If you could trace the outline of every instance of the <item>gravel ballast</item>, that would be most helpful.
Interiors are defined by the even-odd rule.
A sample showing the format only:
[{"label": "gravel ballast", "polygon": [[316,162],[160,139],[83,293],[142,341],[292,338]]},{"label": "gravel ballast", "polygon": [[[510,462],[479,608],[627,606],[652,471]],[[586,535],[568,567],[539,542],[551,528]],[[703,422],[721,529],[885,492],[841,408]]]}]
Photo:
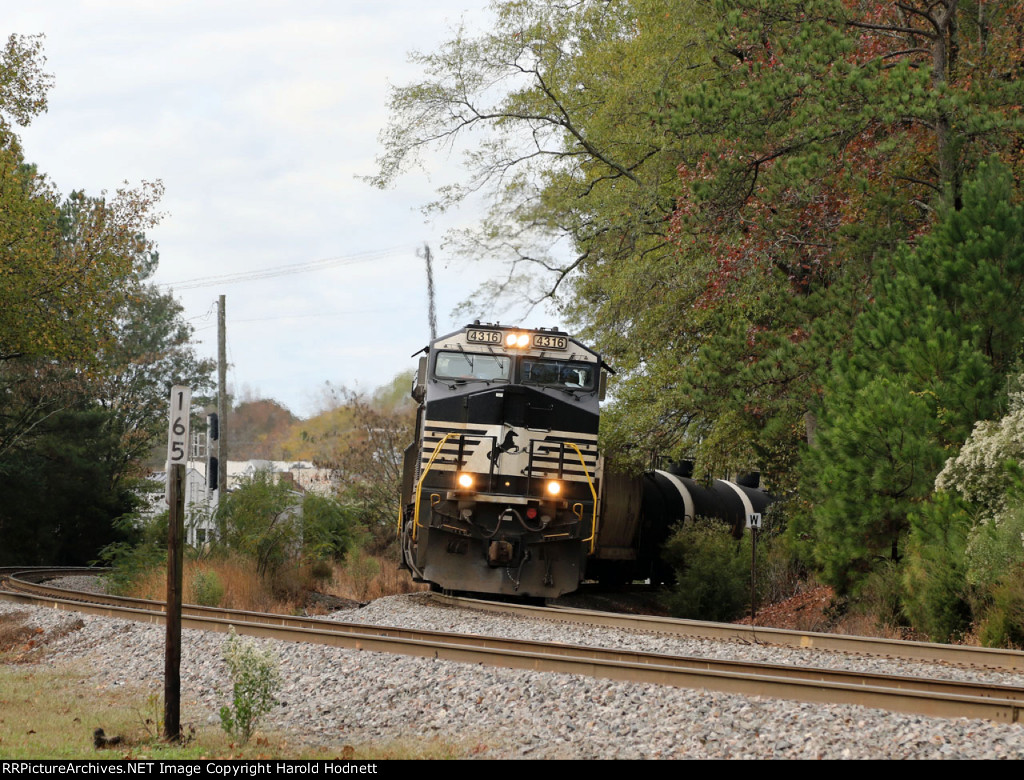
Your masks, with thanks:
[{"label": "gravel ballast", "polygon": [[[597,679],[583,676],[502,669],[363,651],[251,639],[275,650],[284,682],[277,706],[264,723],[266,730],[287,731],[293,740],[340,749],[345,745],[440,740],[461,746],[466,754],[484,758],[573,759],[721,758],[900,759],[947,758],[1024,758],[1024,726],[901,715],[848,705],[819,705]],[[826,666],[917,674],[925,667],[814,651],[696,641],[493,615],[428,604],[419,595],[379,599],[363,609],[335,613],[334,619],[380,625],[411,626],[683,654],[750,659],[804,666]],[[162,691],[164,628],[124,620],[77,615],[0,601],[0,613],[27,613],[30,623],[55,634],[81,620],[82,626],[50,642],[44,661],[90,672],[90,686]],[[182,722],[218,725],[218,709],[229,702],[230,682],[220,654],[227,637],[219,633],[184,630],[182,646]],[[949,667],[931,668],[930,675],[961,679],[987,679],[1024,687],[1021,675],[993,675]]]}]

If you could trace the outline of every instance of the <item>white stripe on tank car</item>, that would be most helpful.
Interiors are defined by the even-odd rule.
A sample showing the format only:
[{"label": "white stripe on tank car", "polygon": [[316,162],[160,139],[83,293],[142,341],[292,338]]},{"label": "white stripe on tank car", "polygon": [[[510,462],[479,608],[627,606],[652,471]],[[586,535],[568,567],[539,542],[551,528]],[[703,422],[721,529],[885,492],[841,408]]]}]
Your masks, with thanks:
[{"label": "white stripe on tank car", "polygon": [[753,507],[748,497],[738,485],[726,480],[716,480],[730,486],[738,495],[743,505],[745,514],[744,519],[744,523],[754,512]]},{"label": "white stripe on tank car", "polygon": [[677,490],[684,503],[684,521],[688,519],[693,522],[694,516],[694,506],[692,497],[686,485],[676,476],[668,472],[661,470],[656,470],[656,473],[668,480]]}]

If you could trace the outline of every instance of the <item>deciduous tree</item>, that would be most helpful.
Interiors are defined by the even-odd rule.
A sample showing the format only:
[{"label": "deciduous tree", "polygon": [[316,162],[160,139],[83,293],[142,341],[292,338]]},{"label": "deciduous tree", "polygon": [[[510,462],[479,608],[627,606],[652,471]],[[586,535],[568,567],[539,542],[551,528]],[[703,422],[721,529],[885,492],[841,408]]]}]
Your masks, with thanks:
[{"label": "deciduous tree", "polygon": [[375,547],[382,548],[394,540],[399,508],[403,452],[413,438],[414,408],[408,393],[412,383],[410,374],[400,374],[391,383],[370,394],[363,394],[329,385],[324,400],[331,407],[315,417],[296,426],[302,445],[318,467],[331,469],[339,485],[339,500],[348,507],[364,528],[372,533]]},{"label": "deciduous tree", "polygon": [[25,541],[24,555],[55,554],[63,561],[88,562],[113,535],[112,521],[132,507],[128,478],[137,475],[139,462],[165,424],[166,400],[170,384],[185,380],[198,387],[208,384],[210,365],[197,360],[189,343],[191,328],[182,320],[180,305],[148,283],[158,258],[146,231],[159,217],[154,208],[163,188],[157,182],[93,196],[75,191],[65,198],[34,166],[26,164],[15,130],[44,109],[51,79],[43,70],[41,37],[12,36],[0,56],[0,399],[0,479],[11,498],[0,521],[10,539],[21,535],[46,542],[42,547]]},{"label": "deciduous tree", "polygon": [[274,460],[284,458],[285,444],[293,428],[299,421],[287,408],[272,399],[252,399],[239,402],[231,412],[230,424],[228,428],[228,450],[234,459],[240,460],[255,459]]},{"label": "deciduous tree", "polygon": [[[525,300],[535,304],[557,292],[564,280],[580,272],[597,273],[608,263],[661,262],[671,253],[663,240],[678,190],[676,167],[683,161],[670,129],[655,118],[664,109],[657,92],[682,89],[698,80],[697,68],[706,56],[701,27],[711,22],[700,2],[656,0],[564,3],[509,0],[493,3],[490,31],[473,37],[461,28],[439,50],[411,55],[426,74],[421,81],[395,89],[390,100],[391,119],[381,138],[385,148],[373,184],[387,186],[428,152],[443,149],[465,150],[466,180],[447,183],[429,208],[450,208],[476,192],[486,192],[494,206],[483,224],[451,238],[454,245],[470,256],[500,257],[508,260],[508,276],[494,283],[466,309],[490,317]],[[582,316],[570,295],[565,301],[567,317]]]},{"label": "deciduous tree", "polygon": [[606,441],[642,452],[689,454],[733,471],[759,464],[784,487],[792,486],[792,468],[831,357],[848,347],[850,326],[869,296],[873,262],[929,228],[936,196],[948,186],[956,203],[962,177],[993,151],[1016,165],[1021,153],[1020,9],[1016,3],[884,3],[879,0],[661,2],[624,0],[610,3],[496,3],[493,32],[473,37],[461,31],[439,51],[415,57],[427,74],[421,82],[395,90],[377,185],[388,185],[424,149],[468,147],[466,179],[442,190],[435,206],[444,208],[475,192],[486,189],[496,204],[481,230],[460,237],[466,252],[508,258],[510,273],[474,304],[488,315],[520,294],[533,302],[560,290],[564,315],[619,369],[615,409],[606,418]]},{"label": "deciduous tree", "polygon": [[[713,4],[721,21],[713,30],[714,55],[697,87],[668,94],[672,126],[693,153],[680,168],[681,185],[674,225],[678,253],[670,282],[653,289],[631,284],[635,269],[617,267],[608,278],[580,282],[596,286],[595,309],[609,308],[599,294],[620,298],[619,310],[639,312],[599,328],[631,334],[619,358],[626,379],[619,391],[625,418],[641,407],[652,446],[671,443],[737,469],[754,459],[783,487],[790,486],[797,445],[807,437],[807,414],[821,390],[821,372],[848,347],[850,328],[869,296],[874,262],[930,229],[937,195],[948,190],[956,206],[963,176],[993,151],[1018,164],[1023,127],[1018,107],[1022,101],[1017,4],[900,3],[865,2],[762,2],[730,0]],[[624,439],[639,432],[627,427]]]}]

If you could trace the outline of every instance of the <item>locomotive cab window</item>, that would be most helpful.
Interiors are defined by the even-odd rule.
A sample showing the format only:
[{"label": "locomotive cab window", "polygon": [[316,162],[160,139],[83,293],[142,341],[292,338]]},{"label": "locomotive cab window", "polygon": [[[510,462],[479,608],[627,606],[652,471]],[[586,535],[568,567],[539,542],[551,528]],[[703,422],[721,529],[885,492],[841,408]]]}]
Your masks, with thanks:
[{"label": "locomotive cab window", "polygon": [[511,358],[503,355],[481,354],[442,351],[438,353],[435,363],[434,376],[439,379],[463,381],[485,381],[506,380],[510,379]]},{"label": "locomotive cab window", "polygon": [[522,382],[525,384],[586,390],[594,390],[596,365],[576,362],[527,358],[522,360]]}]

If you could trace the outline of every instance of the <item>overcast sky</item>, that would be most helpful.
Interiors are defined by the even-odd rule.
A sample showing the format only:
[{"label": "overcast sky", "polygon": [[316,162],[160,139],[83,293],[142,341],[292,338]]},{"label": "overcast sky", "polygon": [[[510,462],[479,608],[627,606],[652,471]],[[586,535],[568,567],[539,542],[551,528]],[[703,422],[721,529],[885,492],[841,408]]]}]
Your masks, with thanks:
[{"label": "overcast sky", "polygon": [[[388,84],[405,84],[417,76],[406,55],[412,49],[427,50],[444,39],[461,18],[474,28],[487,23],[483,3],[466,0],[293,1],[259,0],[48,0],[7,7],[8,33],[45,34],[46,70],[56,76],[47,113],[21,131],[26,155],[66,193],[79,188],[91,194],[160,179],[167,190],[159,209],[167,215],[151,235],[158,242],[161,262],[156,281],[171,285],[195,328],[200,355],[216,356],[216,298],[227,295],[229,383],[238,391],[276,399],[301,416],[312,413],[324,381],[369,391],[415,365],[410,356],[429,340],[424,264],[416,252],[426,241],[434,252],[440,333],[459,328],[450,311],[497,268],[446,257],[440,246],[446,229],[478,220],[470,208],[428,223],[418,209],[459,160],[439,158],[431,175],[406,175],[391,191],[377,191],[356,177],[374,173],[378,133],[385,126]],[[222,282],[187,289],[190,280],[333,260],[319,270],[229,284]],[[542,311],[520,324],[558,325]]]}]

